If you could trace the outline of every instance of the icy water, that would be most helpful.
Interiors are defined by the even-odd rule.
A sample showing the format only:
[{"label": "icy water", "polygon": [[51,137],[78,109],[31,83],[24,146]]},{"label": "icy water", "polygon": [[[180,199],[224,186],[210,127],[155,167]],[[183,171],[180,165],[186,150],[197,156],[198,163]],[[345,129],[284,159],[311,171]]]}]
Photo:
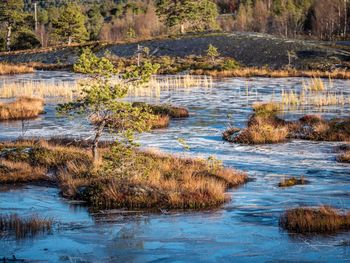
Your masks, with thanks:
[{"label": "icy water", "polygon": [[[167,152],[207,157],[212,155],[224,161],[225,165],[247,171],[254,180],[237,189],[230,190],[231,201],[217,210],[194,212],[172,212],[161,214],[116,210],[91,214],[84,207],[61,198],[57,189],[38,186],[25,186],[21,188],[0,187],[0,213],[37,214],[54,218],[57,223],[51,233],[28,240],[15,241],[10,237],[0,237],[0,258],[14,255],[18,258],[54,262],[60,261],[65,262],[350,262],[350,232],[338,233],[333,235],[311,236],[291,235],[278,228],[278,218],[285,209],[305,205],[330,205],[343,209],[350,209],[350,165],[336,163],[334,148],[340,143],[296,141],[276,145],[246,146],[226,143],[221,140],[221,134],[229,122],[240,127],[244,127],[254,101],[269,101],[272,97],[278,100],[281,89],[300,89],[303,79],[273,79],[252,78],[248,79],[227,79],[214,82],[214,86],[210,89],[196,88],[191,89],[163,90],[160,97],[142,97],[129,99],[151,102],[165,102],[188,107],[191,113],[190,118],[172,121],[169,128],[155,131],[139,136],[143,147],[153,147]],[[68,120],[54,115],[54,103],[46,105],[47,114],[26,124],[25,136],[39,136],[45,137],[65,135],[88,137],[90,133],[86,121]],[[343,107],[309,108],[284,113],[286,118],[293,119],[304,113],[318,113],[326,117],[349,116],[350,106]],[[22,134],[20,122],[0,123],[0,139],[14,139]],[[276,187],[281,178],[290,175],[298,176],[304,175],[311,184],[283,189]],[[38,78],[71,80],[75,77],[65,72],[43,72],[38,74],[20,76],[24,78]],[[344,96],[350,96],[350,82],[338,80],[333,83],[333,89],[343,90]],[[191,149],[184,154],[177,138],[184,138]]]}]

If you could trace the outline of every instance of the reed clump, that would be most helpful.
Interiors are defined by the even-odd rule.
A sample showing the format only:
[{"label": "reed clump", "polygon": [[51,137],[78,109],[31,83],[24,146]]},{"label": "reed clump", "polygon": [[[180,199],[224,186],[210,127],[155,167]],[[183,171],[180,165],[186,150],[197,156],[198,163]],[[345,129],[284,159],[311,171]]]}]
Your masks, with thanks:
[{"label": "reed clump", "polygon": [[331,207],[327,206],[322,206],[317,208],[307,208],[307,207],[288,209],[280,218],[279,223],[282,228],[290,232],[295,233],[300,233],[304,234],[311,233],[327,233],[339,231],[344,230],[350,230],[350,213],[342,213],[335,209]]},{"label": "reed clump", "polygon": [[13,235],[18,239],[28,238],[32,238],[39,234],[43,234],[52,231],[53,220],[50,218],[42,218],[37,215],[33,215],[26,217],[21,217],[17,214],[2,214],[0,217],[0,231],[6,234]]},{"label": "reed clump", "polygon": [[[245,173],[226,168],[218,161],[213,158],[209,160],[187,158],[154,152],[140,151],[136,149],[119,145],[104,144],[101,150],[102,156],[99,165],[93,164],[88,144],[73,141],[56,139],[48,141],[24,141],[4,143],[0,143],[0,157],[2,161],[20,164],[24,163],[32,167],[55,173],[52,177],[60,188],[64,197],[85,201],[93,208],[114,208],[118,207],[131,208],[188,208],[195,209],[218,206],[228,199],[225,193],[227,188],[237,186],[247,181],[247,177]],[[14,173],[10,170],[8,176]]]},{"label": "reed clump", "polygon": [[27,65],[3,63],[0,63],[0,75],[11,74],[17,74],[32,73],[34,72],[34,68],[30,66]]},{"label": "reed clump", "polygon": [[21,120],[35,118],[42,114],[44,110],[44,103],[42,99],[38,98],[25,97],[21,97],[12,102],[4,103],[0,103],[0,121],[11,120]]}]

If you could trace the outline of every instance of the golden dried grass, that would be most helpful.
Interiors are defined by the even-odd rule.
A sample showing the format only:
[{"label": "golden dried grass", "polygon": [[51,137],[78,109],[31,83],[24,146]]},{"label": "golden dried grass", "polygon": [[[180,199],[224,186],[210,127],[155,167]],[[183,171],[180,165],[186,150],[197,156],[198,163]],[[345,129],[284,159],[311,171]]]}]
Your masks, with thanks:
[{"label": "golden dried grass", "polygon": [[43,113],[44,107],[44,103],[42,99],[38,98],[25,97],[21,97],[16,100],[16,101],[5,103],[0,103],[0,121],[9,120],[18,120],[29,119],[37,117],[41,114]]}]

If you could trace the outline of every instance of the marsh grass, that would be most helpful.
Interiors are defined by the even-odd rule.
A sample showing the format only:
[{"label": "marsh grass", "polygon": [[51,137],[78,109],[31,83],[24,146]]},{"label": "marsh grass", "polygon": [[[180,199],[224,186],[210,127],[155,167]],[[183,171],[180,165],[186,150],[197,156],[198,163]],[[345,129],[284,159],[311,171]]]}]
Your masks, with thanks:
[{"label": "marsh grass", "polygon": [[[61,189],[62,195],[68,198],[85,201],[92,207],[97,209],[122,207],[127,208],[190,208],[197,209],[209,207],[216,207],[225,202],[228,198],[225,192],[227,188],[237,186],[246,182],[248,177],[245,173],[226,168],[218,161],[199,159],[194,159],[147,151],[142,151],[132,148],[127,148],[120,146],[114,146],[111,151],[110,144],[100,149],[103,157],[98,165],[93,165],[89,145],[81,144],[62,139],[58,139],[49,141],[23,141],[0,144],[0,155],[2,160],[21,165],[25,163],[32,167],[54,172],[54,178]],[[10,170],[8,176],[16,176]]]},{"label": "marsh grass", "polygon": [[0,183],[8,184],[9,183],[23,183],[48,180],[51,179],[47,175],[47,170],[42,167],[33,167],[27,163],[23,162],[15,162],[3,160],[0,160]]},{"label": "marsh grass", "polygon": [[50,218],[42,218],[37,215],[32,215],[28,217],[21,217],[17,214],[2,214],[0,217],[0,231],[6,234],[13,235],[18,239],[28,238],[32,238],[40,234],[43,234],[51,231],[52,229],[53,220]]},{"label": "marsh grass", "polygon": [[41,114],[43,113],[44,107],[44,103],[42,99],[38,98],[25,97],[21,97],[12,102],[4,103],[0,103],[0,121],[11,120],[20,120],[29,119],[37,117]]},{"label": "marsh grass", "polygon": [[32,96],[49,99],[52,98],[60,98],[64,99],[71,100],[75,97],[78,97],[82,89],[82,88],[77,82],[73,81],[45,81],[41,80],[39,81],[26,81],[22,82],[18,81],[13,82],[9,81],[3,82],[2,86],[0,89],[0,98],[14,98],[19,96],[23,96],[28,97]]},{"label": "marsh grass", "polygon": [[282,88],[281,95],[281,103],[285,106],[295,106],[299,107],[308,106],[322,107],[329,106],[342,106],[345,104],[350,104],[350,98],[346,97],[341,91],[339,92],[333,90],[333,83],[330,77],[327,85],[325,81],[320,78],[313,77],[310,81],[307,82],[303,81],[301,91],[297,92],[293,90],[286,91]]},{"label": "marsh grass", "polygon": [[[27,80],[25,81],[4,81],[0,88],[0,98],[6,99],[9,98],[14,98],[20,96],[28,97],[33,96],[46,99],[55,99],[59,98],[63,100],[71,100],[80,96],[82,89],[82,85],[78,84],[85,80],[69,81],[41,80]],[[147,96],[151,95],[159,97],[162,90],[171,90],[188,89],[197,87],[204,88],[211,88],[213,84],[213,81],[211,77],[204,76],[184,75],[178,75],[174,76],[153,76],[148,84],[137,87],[129,86],[129,96]],[[118,83],[118,77],[114,77],[114,82]]]},{"label": "marsh grass", "polygon": [[338,70],[330,72],[326,71],[310,70],[298,70],[292,69],[280,70],[276,70],[265,68],[255,68],[243,67],[243,68],[227,70],[205,70],[201,69],[193,70],[191,74],[200,75],[206,75],[214,77],[268,77],[275,78],[296,77],[319,78],[345,79],[350,79],[350,71],[344,70]]},{"label": "marsh grass", "polygon": [[34,68],[30,66],[26,65],[17,64],[1,63],[0,64],[0,75],[11,74],[19,74],[30,73],[34,72]]},{"label": "marsh grass", "polygon": [[290,232],[295,233],[300,233],[304,234],[311,233],[327,233],[339,231],[344,230],[350,230],[350,213],[342,213],[335,209],[328,206],[322,206],[317,208],[308,208],[306,207],[289,209],[285,213],[281,215],[279,222],[280,226]]}]

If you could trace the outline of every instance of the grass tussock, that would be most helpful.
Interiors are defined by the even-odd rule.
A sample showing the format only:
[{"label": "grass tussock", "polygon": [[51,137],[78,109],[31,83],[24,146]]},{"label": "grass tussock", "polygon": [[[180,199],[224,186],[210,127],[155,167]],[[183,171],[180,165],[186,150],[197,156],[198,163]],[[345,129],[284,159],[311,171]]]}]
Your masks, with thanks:
[{"label": "grass tussock", "polygon": [[[244,183],[247,179],[246,174],[222,167],[222,165],[198,159],[190,159],[149,152],[134,152],[128,156],[120,153],[118,157],[112,157],[113,160],[118,160],[118,162],[109,163],[109,171],[103,175],[104,179],[91,183],[82,194],[85,198],[93,207],[106,208],[117,208],[121,207],[136,208],[176,208],[183,209],[188,208],[195,209],[219,206],[227,200],[225,191],[228,187],[232,187]],[[126,171],[120,169],[120,164],[130,166],[134,169]]]},{"label": "grass tussock", "polygon": [[287,210],[280,218],[279,225],[284,229],[290,232],[297,233],[326,233],[339,231],[344,230],[350,230],[350,213],[342,213],[333,208],[326,206],[322,206],[318,208],[296,208]]},{"label": "grass tussock", "polygon": [[34,72],[34,68],[30,66],[26,65],[15,64],[1,63],[0,64],[0,75],[11,74],[19,74],[30,73]]},{"label": "grass tussock", "polygon": [[294,177],[288,178],[284,178],[279,182],[278,186],[281,187],[291,187],[297,185],[304,185],[308,183],[308,181],[302,176],[299,178]]},{"label": "grass tussock", "polygon": [[247,144],[266,144],[281,143],[287,140],[288,133],[288,129],[285,127],[278,127],[268,124],[259,124],[257,125],[252,125],[248,128],[241,131],[238,136],[234,138],[234,142],[238,143]]},{"label": "grass tussock", "polygon": [[8,215],[0,215],[0,233],[2,232],[6,234],[13,235],[18,239],[26,238],[27,237],[31,238],[36,236],[36,235],[45,233],[50,232],[52,228],[53,220],[49,218],[42,218],[37,215],[33,215],[28,217],[23,218],[15,214],[10,214]]},{"label": "grass tussock", "polygon": [[254,105],[255,112],[249,117],[247,128],[233,134],[230,134],[230,130],[225,131],[223,135],[223,139],[231,142],[247,144],[257,144],[276,143],[283,142],[289,139],[300,139],[318,141],[350,141],[350,118],[337,118],[329,120],[326,120],[317,115],[306,115],[295,121],[286,121],[277,116],[279,106],[269,103],[268,104]]},{"label": "grass tussock", "polygon": [[0,160],[0,183],[19,183],[39,181],[48,180],[50,179],[47,175],[47,170],[41,167],[33,167],[28,164],[24,162],[15,162],[3,160]]},{"label": "grass tussock", "polygon": [[350,163],[350,151],[347,151],[337,156],[337,161],[343,163]]},{"label": "grass tussock", "polygon": [[342,152],[336,157],[338,158],[336,158],[338,162],[345,163],[350,163],[350,145],[346,144],[341,146],[340,146],[338,150],[338,151]]},{"label": "grass tussock", "polygon": [[0,103],[0,121],[9,120],[19,120],[35,118],[36,117],[43,113],[44,107],[44,103],[42,99],[36,98],[25,97],[21,97],[16,100],[16,101],[5,103]]},{"label": "grass tussock", "polygon": [[[120,207],[129,208],[191,208],[195,209],[218,206],[228,200],[225,192],[227,188],[237,186],[247,181],[247,174],[221,166],[220,162],[212,158],[207,160],[186,158],[153,152],[145,152],[119,146],[107,147],[100,148],[103,158],[98,166],[93,166],[90,151],[85,145],[74,142],[70,143],[66,140],[52,140],[48,141],[25,141],[0,144],[0,155],[2,160],[20,165],[24,163],[32,167],[54,172],[53,178],[57,183],[64,197],[85,201],[93,208],[116,208]],[[7,176],[14,177],[15,173],[10,170]]]}]

